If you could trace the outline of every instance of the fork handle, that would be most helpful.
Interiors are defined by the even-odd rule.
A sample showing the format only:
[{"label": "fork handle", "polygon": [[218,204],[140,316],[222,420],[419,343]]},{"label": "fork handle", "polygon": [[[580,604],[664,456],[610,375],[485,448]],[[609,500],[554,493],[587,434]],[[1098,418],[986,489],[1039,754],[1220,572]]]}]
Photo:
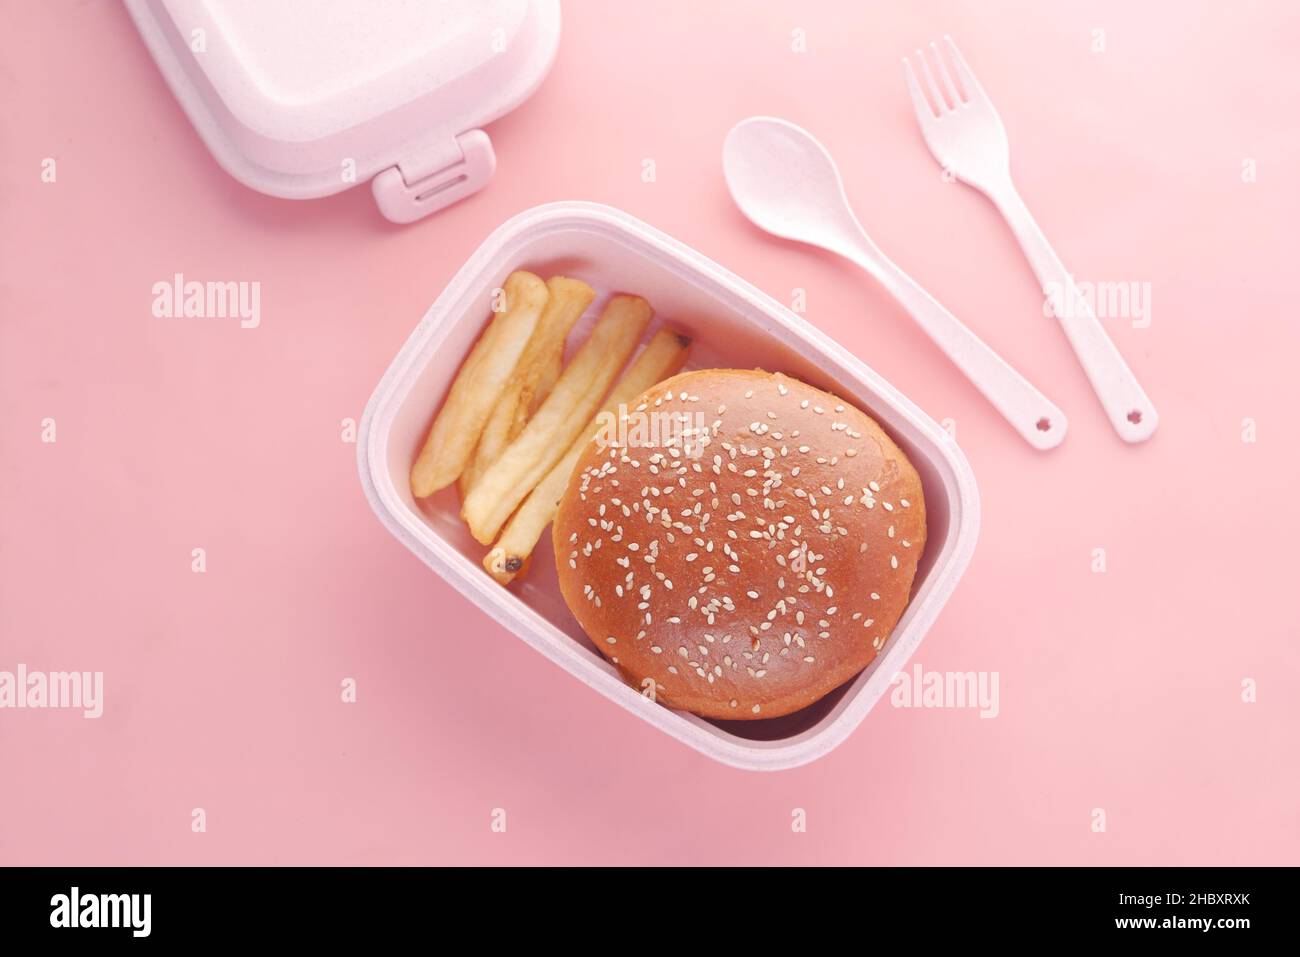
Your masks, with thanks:
[{"label": "fork handle", "polygon": [[1027,442],[1036,449],[1047,450],[1056,447],[1065,437],[1068,423],[1064,413],[997,353],[951,313],[904,271],[881,254],[876,255],[871,265],[859,262],[879,279],[930,337]]},{"label": "fork handle", "polygon": [[1159,423],[1156,409],[1098,319],[1092,307],[1078,290],[1072,277],[1047,240],[1014,186],[1008,181],[1004,187],[988,194],[1007,221],[1041,284],[1045,297],[1059,291],[1059,321],[1113,427],[1123,440],[1134,443],[1149,439]]}]

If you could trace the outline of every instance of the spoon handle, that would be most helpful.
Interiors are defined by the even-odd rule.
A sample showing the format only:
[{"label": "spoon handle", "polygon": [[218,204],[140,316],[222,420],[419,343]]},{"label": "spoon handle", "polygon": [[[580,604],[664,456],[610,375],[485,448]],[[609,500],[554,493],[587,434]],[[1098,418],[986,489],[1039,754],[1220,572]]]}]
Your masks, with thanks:
[{"label": "spoon handle", "polygon": [[1053,449],[1064,439],[1068,424],[1063,412],[971,330],[955,317],[904,271],[881,255],[869,269],[886,287],[940,348],[1030,445],[1041,450]]}]

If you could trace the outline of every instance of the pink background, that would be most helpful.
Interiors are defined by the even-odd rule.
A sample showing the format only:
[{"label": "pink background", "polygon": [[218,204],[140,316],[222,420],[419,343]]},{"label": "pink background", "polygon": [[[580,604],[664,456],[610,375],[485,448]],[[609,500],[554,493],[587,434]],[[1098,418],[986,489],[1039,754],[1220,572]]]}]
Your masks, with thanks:
[{"label": "pink background", "polygon": [[[300,204],[255,195],[222,173],[190,128],[118,3],[5,3],[0,14],[0,310],[0,481],[0,669],[103,670],[105,714],[0,710],[0,863],[42,863],[1296,863],[1300,842],[1300,660],[1294,607],[1300,466],[1293,277],[1300,149],[1300,17],[1292,3],[937,3],[569,2],[556,69],[532,101],[491,127],[501,167],[485,193],[406,229],[382,221],[367,189]],[[940,419],[951,418],[982,486],[984,530],[970,570],[916,658],[927,670],[998,671],[1002,714],[878,707],[841,748],[810,767],[767,776],[716,765],[581,687],[463,600],[385,532],[364,501],[340,420],[357,417],[390,359],[443,285],[491,229],[522,208],[559,198],[616,204],[699,249],[784,301],[804,287],[810,317]],[[741,219],[725,193],[718,157],[726,129],[753,112],[783,115],[813,130],[837,156],[861,218],[885,250],[1055,398],[1073,420],[1065,445],[1047,455],[1031,452],[872,283],[832,258],[765,238]],[[1162,413],[1155,440],[1130,448],[1114,437],[1007,229],[978,193],[942,181],[908,106],[899,57],[942,32],[953,33],[1004,117],[1023,195],[1080,278],[1152,283],[1152,325],[1107,324]],[[180,271],[190,278],[261,281],[262,326],[153,318],[151,285]],[[358,703],[339,701],[344,677],[358,680]],[[40,182],[42,158],[57,158],[57,183]],[[208,572],[191,573],[193,547],[206,548]],[[507,833],[490,831],[492,809],[507,810]],[[207,811],[207,833],[190,831],[193,807]],[[792,809],[807,811],[808,833],[791,832]],[[655,159],[658,182],[641,182],[641,159]],[[807,30],[807,53],[791,52],[793,28]],[[40,441],[45,417],[57,420],[57,443]],[[1106,549],[1107,572],[1091,571],[1093,548]],[[1107,832],[1091,832],[1093,808],[1107,812]],[[1242,182],[1243,160],[1257,162],[1258,182]],[[1246,678],[1257,682],[1258,702],[1240,700]],[[1258,442],[1241,440],[1245,418],[1257,422]],[[1105,30],[1106,52],[1091,52],[1094,28]]]}]

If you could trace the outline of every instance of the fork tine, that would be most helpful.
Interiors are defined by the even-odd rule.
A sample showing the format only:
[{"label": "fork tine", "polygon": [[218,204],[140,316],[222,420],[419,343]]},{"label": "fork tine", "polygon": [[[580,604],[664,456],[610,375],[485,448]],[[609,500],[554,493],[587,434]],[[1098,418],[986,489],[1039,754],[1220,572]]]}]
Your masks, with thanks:
[{"label": "fork tine", "polygon": [[933,109],[927,100],[921,88],[920,81],[913,66],[905,56],[903,61],[906,82],[917,118],[923,127],[934,122],[936,117]]},{"label": "fork tine", "polygon": [[915,51],[917,59],[920,63],[926,87],[932,96],[940,117],[949,109],[941,91],[935,80],[923,51],[919,48]]},{"label": "fork tine", "polygon": [[959,108],[964,105],[962,100],[944,62],[943,58],[936,44],[932,41],[929,46],[944,88],[947,92],[951,103],[954,109]]},{"label": "fork tine", "polygon": [[944,40],[953,60],[956,71],[969,101],[981,100],[988,103],[988,98],[975,76],[967,64],[955,43],[949,35],[945,35]]}]

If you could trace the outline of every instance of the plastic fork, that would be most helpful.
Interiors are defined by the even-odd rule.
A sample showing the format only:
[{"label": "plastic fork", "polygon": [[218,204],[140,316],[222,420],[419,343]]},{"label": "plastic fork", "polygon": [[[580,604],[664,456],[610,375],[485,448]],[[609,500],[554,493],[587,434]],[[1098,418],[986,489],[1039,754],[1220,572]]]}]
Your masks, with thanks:
[{"label": "plastic fork", "polygon": [[1048,297],[1056,293],[1054,311],[1113,427],[1126,442],[1141,442],[1153,435],[1159,419],[1156,410],[1032,216],[1012,182],[1009,165],[1009,149],[1005,128],[996,110],[950,37],[944,37],[961,89],[955,85],[936,44],[930,43],[935,73],[922,50],[917,49],[915,66],[905,57],[903,61],[907,84],[925,142],[939,163],[961,181],[983,192],[1003,214]]}]

